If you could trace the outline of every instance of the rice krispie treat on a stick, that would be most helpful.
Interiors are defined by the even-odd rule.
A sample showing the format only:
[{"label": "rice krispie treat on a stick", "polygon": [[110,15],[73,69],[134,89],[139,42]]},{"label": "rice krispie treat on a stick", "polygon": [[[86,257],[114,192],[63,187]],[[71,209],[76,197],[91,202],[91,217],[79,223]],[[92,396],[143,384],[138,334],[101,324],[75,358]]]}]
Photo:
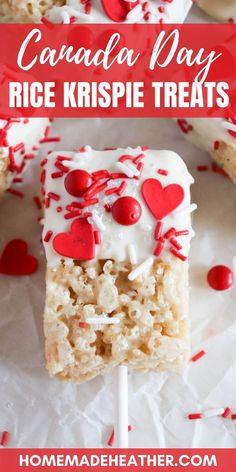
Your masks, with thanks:
[{"label": "rice krispie treat on a stick", "polygon": [[236,0],[198,0],[197,3],[199,7],[203,9],[206,13],[215,18],[219,21],[228,22],[236,21]]},{"label": "rice krispie treat on a stick", "polygon": [[47,259],[47,273],[46,280],[47,290],[44,320],[47,366],[51,375],[59,379],[82,382],[104,373],[121,364],[140,371],[178,369],[184,366],[189,355],[188,284],[188,253],[192,234],[190,213],[194,209],[190,202],[190,186],[193,181],[184,163],[178,155],[169,151],[153,151],[140,148],[96,151],[86,147],[77,153],[64,152],[51,154],[44,162],[42,178],[45,201],[45,222],[43,238]]},{"label": "rice krispie treat on a stick", "polygon": [[188,118],[187,120],[179,119],[178,124],[185,137],[199,147],[208,151],[217,163],[229,176],[236,184],[236,119],[232,118],[227,120],[220,118]]},{"label": "rice krispie treat on a stick", "polygon": [[32,1],[24,0],[0,0],[0,23],[40,23],[42,16],[44,16],[49,9],[56,5],[61,6],[66,2],[63,0],[30,0]]},{"label": "rice krispie treat on a stick", "polygon": [[0,195],[7,189],[8,189],[16,176],[22,173],[26,165],[34,156],[37,150],[37,146],[39,142],[44,136],[45,132],[48,128],[49,124],[49,120],[46,118],[26,118],[12,119],[2,116],[0,119]]}]

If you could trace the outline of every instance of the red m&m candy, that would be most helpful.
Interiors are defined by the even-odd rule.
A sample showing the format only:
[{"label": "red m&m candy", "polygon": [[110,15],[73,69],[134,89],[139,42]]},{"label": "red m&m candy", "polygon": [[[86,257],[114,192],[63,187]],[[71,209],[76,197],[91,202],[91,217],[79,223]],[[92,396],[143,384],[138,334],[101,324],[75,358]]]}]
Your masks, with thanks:
[{"label": "red m&m candy", "polygon": [[234,282],[234,278],[232,270],[226,266],[222,265],[217,265],[219,266],[215,266],[210,269],[207,275],[207,281],[211,288],[218,291],[223,291],[228,289],[232,286]]},{"label": "red m&m candy", "polygon": [[82,197],[83,195],[88,189],[91,185],[93,181],[91,176],[87,171],[79,169],[75,169],[68,173],[65,179],[64,185],[65,184],[66,191],[71,195],[77,197]]},{"label": "red m&m candy", "polygon": [[134,198],[130,196],[123,196],[125,197],[118,198],[112,207],[112,215],[115,221],[121,225],[132,225],[138,222],[140,218],[142,213],[142,209],[138,201]]}]

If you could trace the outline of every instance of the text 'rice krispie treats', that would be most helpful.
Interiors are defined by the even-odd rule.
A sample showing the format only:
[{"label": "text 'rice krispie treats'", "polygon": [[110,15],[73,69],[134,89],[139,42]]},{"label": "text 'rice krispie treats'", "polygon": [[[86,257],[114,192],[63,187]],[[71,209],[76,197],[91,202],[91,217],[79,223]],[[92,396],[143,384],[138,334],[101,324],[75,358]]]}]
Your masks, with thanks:
[{"label": "text 'rice krispie treats'", "polygon": [[213,158],[232,180],[236,185],[236,119],[234,118],[225,119],[221,118],[188,118],[187,120],[179,119],[178,124],[185,137],[199,147],[209,152]]},{"label": "text 'rice krispie treats'", "polygon": [[44,162],[42,178],[45,201],[45,221],[43,237],[47,260],[46,284],[47,288],[44,320],[47,366],[51,375],[62,380],[85,381],[110,370],[121,363],[140,371],[178,369],[184,366],[189,355],[188,284],[188,253],[192,234],[190,213],[194,209],[190,202],[190,186],[193,181],[184,163],[178,155],[170,151],[153,151],[145,148],[96,151],[87,146],[76,153],[66,152],[50,154]]},{"label": "text 'rice krispie treats'", "polygon": [[22,174],[23,171],[26,165],[35,155],[39,142],[44,136],[45,132],[49,126],[49,120],[46,118],[22,118],[12,119],[2,116],[4,117],[0,117],[0,196],[7,189],[8,189],[16,176]]},{"label": "text 'rice krispie treats'", "polygon": [[144,0],[138,0],[135,2],[127,2],[127,0],[90,0],[86,1],[76,0],[33,0],[29,1],[25,0],[4,0],[0,2],[0,22],[5,23],[39,23],[45,16],[54,23],[69,23],[73,22],[84,23],[103,23],[118,22],[135,23],[144,22],[157,23],[161,22],[174,23],[182,23],[184,20],[192,4],[192,0],[175,0],[162,2],[164,0],[149,0],[149,3]]}]

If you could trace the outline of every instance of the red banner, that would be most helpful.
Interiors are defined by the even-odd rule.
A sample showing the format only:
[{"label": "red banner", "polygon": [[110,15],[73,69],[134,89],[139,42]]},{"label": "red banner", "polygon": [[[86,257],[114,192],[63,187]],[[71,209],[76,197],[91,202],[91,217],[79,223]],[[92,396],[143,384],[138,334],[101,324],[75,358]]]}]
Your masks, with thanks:
[{"label": "red banner", "polygon": [[0,469],[5,472],[31,472],[35,471],[42,472],[49,471],[74,472],[79,470],[84,471],[91,469],[97,472],[101,472],[105,470],[120,472],[126,470],[133,472],[145,471],[152,472],[156,472],[162,470],[166,472],[174,469],[176,472],[185,471],[191,472],[196,471],[200,472],[212,470],[219,472],[232,472],[235,470],[236,456],[236,449],[130,449],[126,450],[106,449],[7,449],[5,450],[0,450]]},{"label": "red banner", "polygon": [[0,43],[5,46],[0,48],[0,113],[11,117],[24,116],[86,117],[197,117],[232,117],[236,115],[236,25],[154,25],[148,24],[130,25],[85,25],[0,25]]}]

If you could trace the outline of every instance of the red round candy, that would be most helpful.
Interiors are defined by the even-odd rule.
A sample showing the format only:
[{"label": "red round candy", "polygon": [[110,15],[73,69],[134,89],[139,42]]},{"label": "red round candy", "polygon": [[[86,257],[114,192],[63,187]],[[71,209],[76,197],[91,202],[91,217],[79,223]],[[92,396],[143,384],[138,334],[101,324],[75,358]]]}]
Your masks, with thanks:
[{"label": "red round candy", "polygon": [[93,181],[91,176],[87,171],[79,169],[75,169],[77,170],[73,170],[67,174],[64,184],[67,191],[70,195],[77,197],[82,197],[83,195],[88,189],[91,185]]},{"label": "red round candy", "polygon": [[119,224],[129,226],[127,225],[132,225],[138,222],[140,218],[142,213],[142,209],[138,201],[134,198],[130,196],[123,196],[125,197],[118,198],[112,207],[112,215],[115,221]]},{"label": "red round candy", "polygon": [[232,270],[226,266],[222,265],[217,265],[219,266],[215,266],[210,269],[207,275],[207,281],[211,288],[218,291],[223,291],[228,289],[232,286],[234,282],[234,278]]}]

